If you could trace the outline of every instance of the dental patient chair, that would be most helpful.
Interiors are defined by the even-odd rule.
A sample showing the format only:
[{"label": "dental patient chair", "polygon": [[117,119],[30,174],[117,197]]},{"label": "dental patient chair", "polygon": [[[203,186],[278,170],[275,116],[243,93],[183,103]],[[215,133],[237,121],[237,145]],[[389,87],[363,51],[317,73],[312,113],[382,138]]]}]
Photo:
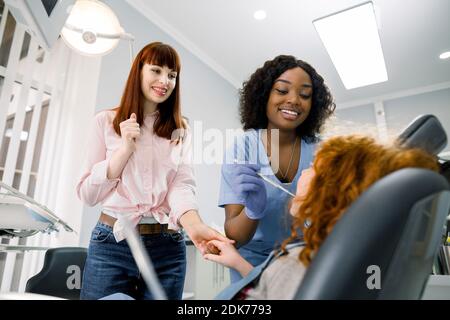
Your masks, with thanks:
[{"label": "dental patient chair", "polygon": [[420,148],[432,154],[436,155],[444,149],[447,143],[447,135],[442,125],[434,115],[427,114],[419,116],[410,123],[399,135],[398,142],[406,147]]},{"label": "dental patient chair", "polygon": [[296,299],[420,299],[432,269],[432,265],[443,237],[443,229],[450,206],[450,191],[446,179],[437,173],[425,169],[407,168],[395,172],[380,180],[360,196],[336,224],[333,230],[324,242],[309,267],[297,292]]},{"label": "dental patient chair", "polygon": [[[432,270],[432,266],[445,232],[446,218],[450,210],[450,188],[446,178],[442,175],[429,170],[413,168],[407,168],[395,172],[378,181],[360,196],[337,223],[318,251],[308,269],[296,295],[296,299],[420,299]],[[446,134],[436,117],[426,115],[415,119],[399,137],[399,142],[408,147],[420,147],[431,153],[436,154],[443,150],[447,141]]]},{"label": "dental patient chair", "polygon": [[62,247],[58,248],[52,248],[46,251],[44,260],[44,264],[41,271],[27,281],[25,292],[39,294],[73,300],[79,300],[80,296],[81,278],[87,255],[87,249],[79,247]]}]

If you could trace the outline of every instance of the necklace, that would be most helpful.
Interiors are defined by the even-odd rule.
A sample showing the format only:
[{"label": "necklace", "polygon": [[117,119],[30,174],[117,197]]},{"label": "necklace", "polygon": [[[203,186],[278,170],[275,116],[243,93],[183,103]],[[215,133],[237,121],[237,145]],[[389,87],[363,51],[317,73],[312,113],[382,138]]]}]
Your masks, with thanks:
[{"label": "necklace", "polygon": [[[294,153],[297,142],[297,138],[299,138],[296,136],[291,152],[290,158],[286,172],[283,174],[281,167],[279,169],[282,179],[285,180],[290,170],[292,164],[293,158]],[[268,149],[270,150],[271,148],[271,141],[270,134],[267,135],[268,145]],[[269,162],[270,163],[271,163],[270,159]],[[271,153],[270,151],[268,152]]]},{"label": "necklace", "polygon": [[297,137],[296,137],[294,142],[293,147],[291,151],[290,160],[288,164],[288,167],[284,175],[280,167],[279,169],[282,176],[283,180],[286,180],[286,178],[290,170],[290,169],[292,162],[295,149],[297,142]]}]

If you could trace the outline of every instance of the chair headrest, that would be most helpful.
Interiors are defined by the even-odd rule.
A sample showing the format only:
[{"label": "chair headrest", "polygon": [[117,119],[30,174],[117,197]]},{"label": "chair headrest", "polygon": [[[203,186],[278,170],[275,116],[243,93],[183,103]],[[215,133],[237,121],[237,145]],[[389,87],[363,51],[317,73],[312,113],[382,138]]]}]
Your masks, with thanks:
[{"label": "chair headrest", "polygon": [[432,154],[436,155],[446,147],[447,143],[447,135],[442,125],[436,117],[428,114],[429,115],[420,115],[409,124],[399,135],[398,140],[401,144],[407,147],[416,148],[414,147],[420,148]]}]

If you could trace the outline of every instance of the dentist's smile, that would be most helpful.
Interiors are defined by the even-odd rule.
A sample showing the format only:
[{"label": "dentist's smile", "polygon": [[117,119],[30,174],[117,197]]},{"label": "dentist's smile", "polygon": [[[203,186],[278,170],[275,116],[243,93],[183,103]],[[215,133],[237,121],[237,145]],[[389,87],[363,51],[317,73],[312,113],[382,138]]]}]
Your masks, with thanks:
[{"label": "dentist's smile", "polygon": [[285,107],[279,107],[278,110],[281,114],[283,118],[290,121],[294,121],[297,120],[301,113],[296,110],[296,109]]}]

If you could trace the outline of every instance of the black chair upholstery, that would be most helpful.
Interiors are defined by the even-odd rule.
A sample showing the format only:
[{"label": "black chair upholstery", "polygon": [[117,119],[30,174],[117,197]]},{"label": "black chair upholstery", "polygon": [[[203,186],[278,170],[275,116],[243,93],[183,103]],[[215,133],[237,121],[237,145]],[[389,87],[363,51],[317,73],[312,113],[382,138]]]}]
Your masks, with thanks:
[{"label": "black chair upholstery", "polygon": [[[48,295],[67,299],[78,300],[80,296],[81,283],[81,279],[87,255],[87,249],[79,247],[62,247],[58,248],[53,248],[46,251],[42,270],[37,274],[29,279],[27,282],[25,291],[27,292]],[[73,277],[79,277],[77,280]]]},{"label": "black chair upholstery", "polygon": [[403,146],[413,148],[420,148],[432,154],[436,155],[446,147],[447,143],[447,135],[442,125],[435,115],[428,114],[421,115],[416,118],[402,131],[397,139]]},{"label": "black chair upholstery", "polygon": [[[429,170],[413,168],[407,168],[395,172],[378,181],[361,195],[352,205],[338,222],[313,259],[297,292],[296,299],[420,299],[431,271],[433,262],[442,239],[443,230],[450,205],[450,196],[449,185],[444,177]],[[381,288],[370,288],[367,283],[372,273],[370,265],[379,267]]]}]

